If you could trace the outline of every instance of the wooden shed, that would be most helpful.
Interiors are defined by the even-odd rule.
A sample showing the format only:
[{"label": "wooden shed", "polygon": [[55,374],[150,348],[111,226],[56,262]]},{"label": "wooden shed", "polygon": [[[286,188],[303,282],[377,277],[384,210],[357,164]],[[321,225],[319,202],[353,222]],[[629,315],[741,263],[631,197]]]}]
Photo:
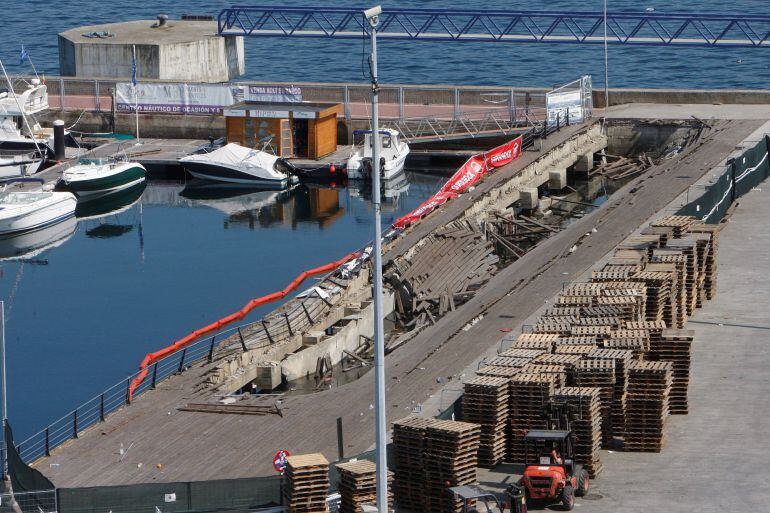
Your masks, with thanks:
[{"label": "wooden shed", "polygon": [[286,158],[298,158],[319,159],[337,150],[337,118],[342,112],[342,104],[306,102],[285,103],[255,102],[248,101],[236,104],[224,110],[227,141],[258,149],[262,149],[266,145],[266,150],[276,155]]}]

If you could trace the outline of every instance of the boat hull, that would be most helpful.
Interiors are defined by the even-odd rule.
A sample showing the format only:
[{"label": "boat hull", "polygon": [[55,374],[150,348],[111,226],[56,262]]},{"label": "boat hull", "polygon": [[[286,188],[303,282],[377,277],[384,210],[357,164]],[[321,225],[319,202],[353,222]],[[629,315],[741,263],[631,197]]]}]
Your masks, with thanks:
[{"label": "boat hull", "polygon": [[140,165],[132,165],[113,174],[105,176],[96,176],[92,178],[80,178],[67,181],[62,179],[59,183],[59,188],[73,193],[80,198],[86,197],[101,196],[108,194],[115,193],[135,186],[145,181],[146,177],[146,170]]},{"label": "boat hull", "polygon": [[269,180],[255,177],[236,169],[225,166],[208,163],[190,162],[182,162],[185,169],[194,177],[205,180],[239,184],[245,184],[262,188],[271,189],[285,189],[288,183],[288,178]]},{"label": "boat hull", "polygon": [[61,222],[75,215],[76,199],[74,195],[70,194],[55,193],[54,198],[32,209],[9,216],[2,216],[2,210],[0,210],[0,237],[9,237],[44,229]]}]

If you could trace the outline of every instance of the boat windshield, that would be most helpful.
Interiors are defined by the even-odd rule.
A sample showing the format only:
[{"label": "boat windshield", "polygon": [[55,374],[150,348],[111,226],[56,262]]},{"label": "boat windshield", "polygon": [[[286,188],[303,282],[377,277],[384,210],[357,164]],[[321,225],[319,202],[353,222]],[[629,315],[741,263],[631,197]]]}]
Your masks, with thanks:
[{"label": "boat windshield", "polygon": [[5,192],[0,197],[0,204],[30,204],[44,199],[52,195],[50,192]]},{"label": "boat windshield", "polygon": [[100,165],[98,166],[109,164],[111,161],[111,159],[107,157],[93,157],[91,158],[83,158],[79,159],[78,163],[82,165]]}]

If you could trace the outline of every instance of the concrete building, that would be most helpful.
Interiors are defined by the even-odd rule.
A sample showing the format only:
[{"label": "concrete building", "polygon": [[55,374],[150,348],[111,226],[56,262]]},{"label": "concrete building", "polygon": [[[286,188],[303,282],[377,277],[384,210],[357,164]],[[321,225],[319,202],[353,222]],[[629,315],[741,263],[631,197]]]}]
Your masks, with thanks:
[{"label": "concrete building", "polygon": [[192,19],[170,20],[164,15],[160,15],[157,20],[143,20],[77,27],[59,34],[59,59],[61,75],[100,78],[130,78],[132,74],[132,46],[136,46],[137,66],[138,79],[152,79],[201,82],[225,82],[244,74],[245,70],[243,43],[243,38],[234,36],[217,36],[217,22],[210,20]]}]

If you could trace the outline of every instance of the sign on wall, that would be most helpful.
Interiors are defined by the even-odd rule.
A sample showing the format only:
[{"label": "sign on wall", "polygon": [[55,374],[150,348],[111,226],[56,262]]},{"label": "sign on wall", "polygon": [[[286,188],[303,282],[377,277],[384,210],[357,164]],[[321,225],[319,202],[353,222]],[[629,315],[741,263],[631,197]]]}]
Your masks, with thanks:
[{"label": "sign on wall", "polygon": [[[223,109],[244,100],[245,92],[243,86],[215,84],[174,84],[140,83],[135,86],[129,83],[119,83],[116,87],[116,109],[120,112],[134,112],[137,104],[139,112],[149,112],[179,114],[220,114]],[[136,98],[134,88],[136,86]]]}]

